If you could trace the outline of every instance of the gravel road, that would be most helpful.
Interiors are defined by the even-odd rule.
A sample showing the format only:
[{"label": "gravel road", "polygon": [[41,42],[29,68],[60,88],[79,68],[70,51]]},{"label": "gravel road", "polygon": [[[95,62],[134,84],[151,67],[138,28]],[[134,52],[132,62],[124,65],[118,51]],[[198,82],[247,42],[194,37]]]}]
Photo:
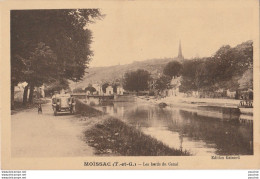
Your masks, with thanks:
[{"label": "gravel road", "polygon": [[11,151],[12,157],[69,157],[86,156],[90,156],[94,155],[94,150],[84,142],[84,137],[83,132],[87,127],[88,122],[80,117],[74,116],[76,115],[61,114],[58,116],[54,116],[50,103],[42,105],[43,113],[38,115],[37,108],[30,109],[23,111],[17,113],[11,116]]}]

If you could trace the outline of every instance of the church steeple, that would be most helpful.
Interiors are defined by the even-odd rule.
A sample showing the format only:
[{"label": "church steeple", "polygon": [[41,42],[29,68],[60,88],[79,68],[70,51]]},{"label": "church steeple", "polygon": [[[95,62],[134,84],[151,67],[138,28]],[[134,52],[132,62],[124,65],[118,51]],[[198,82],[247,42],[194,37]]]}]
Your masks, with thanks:
[{"label": "church steeple", "polygon": [[178,59],[183,60],[184,58],[182,54],[181,41],[179,41],[179,46]]}]

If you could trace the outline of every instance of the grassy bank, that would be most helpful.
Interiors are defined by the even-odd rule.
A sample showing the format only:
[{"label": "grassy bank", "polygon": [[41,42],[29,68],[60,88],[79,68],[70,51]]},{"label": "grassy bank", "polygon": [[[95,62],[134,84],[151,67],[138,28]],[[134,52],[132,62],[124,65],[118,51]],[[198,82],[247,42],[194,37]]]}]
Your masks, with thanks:
[{"label": "grassy bank", "polygon": [[96,155],[111,155],[134,156],[174,156],[191,155],[187,152],[176,149],[171,148],[159,141],[155,139],[150,136],[146,135],[139,130],[125,123],[119,119],[109,116],[98,110],[97,110],[81,101],[77,99],[76,106],[76,112],[81,115],[87,117],[90,122],[89,127],[85,133],[85,138],[87,143],[91,146],[96,149]]},{"label": "grassy bank", "polygon": [[91,117],[95,117],[103,115],[104,114],[100,111],[95,109],[84,103],[78,99],[76,99],[76,103],[75,110],[76,108],[76,113],[82,115],[82,116]]},{"label": "grassy bank", "polygon": [[88,144],[96,149],[96,154],[110,154],[128,156],[176,156],[189,155],[188,152],[175,149],[169,147],[165,145],[161,142],[149,136],[144,134],[140,131],[126,124],[120,120],[112,117],[109,117],[101,123],[95,125],[89,130],[85,131],[85,136]]}]

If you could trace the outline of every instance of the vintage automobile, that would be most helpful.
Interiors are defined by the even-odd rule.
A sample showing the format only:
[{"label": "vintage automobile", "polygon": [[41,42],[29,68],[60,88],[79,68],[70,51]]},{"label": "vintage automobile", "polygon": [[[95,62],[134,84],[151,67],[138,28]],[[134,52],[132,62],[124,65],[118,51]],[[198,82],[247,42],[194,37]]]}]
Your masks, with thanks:
[{"label": "vintage automobile", "polygon": [[54,96],[53,94],[52,101],[52,106],[54,113],[55,117],[58,113],[59,112],[68,112],[72,114],[76,113],[75,112],[75,100],[74,98],[69,95],[71,94],[55,94]]}]

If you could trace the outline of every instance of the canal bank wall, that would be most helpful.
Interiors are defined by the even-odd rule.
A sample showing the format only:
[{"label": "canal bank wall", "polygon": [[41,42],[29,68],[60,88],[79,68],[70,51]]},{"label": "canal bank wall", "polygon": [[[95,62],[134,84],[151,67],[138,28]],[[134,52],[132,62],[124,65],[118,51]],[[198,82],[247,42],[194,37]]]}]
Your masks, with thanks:
[{"label": "canal bank wall", "polygon": [[187,109],[191,111],[196,110],[199,114],[201,110],[202,111],[203,111],[202,115],[207,115],[207,117],[215,117],[223,119],[237,119],[239,118],[243,120],[252,121],[253,119],[253,108],[238,108],[239,100],[223,99],[198,98],[190,98],[170,97],[158,99],[147,97],[137,97],[137,101],[144,103],[148,103],[161,106],[160,105],[169,107],[174,108],[180,108]]},{"label": "canal bank wall", "polygon": [[74,95],[75,98],[80,99],[85,103],[89,105],[93,105],[108,104],[112,104],[114,102],[135,102],[136,99],[135,96],[131,95],[116,95],[106,96],[88,95],[90,96],[84,95]]},{"label": "canal bank wall", "polygon": [[76,102],[76,113],[88,117],[88,120],[95,120],[95,118],[99,118],[103,115],[102,120],[96,120],[98,122],[93,122],[90,128],[84,132],[85,138],[86,143],[91,147],[95,148],[95,155],[106,155],[137,156],[183,156],[190,155],[189,152],[178,149],[171,148],[160,141],[150,136],[145,134],[132,126],[127,125],[126,123],[119,119],[108,115],[86,104],[81,100],[77,99]]}]

